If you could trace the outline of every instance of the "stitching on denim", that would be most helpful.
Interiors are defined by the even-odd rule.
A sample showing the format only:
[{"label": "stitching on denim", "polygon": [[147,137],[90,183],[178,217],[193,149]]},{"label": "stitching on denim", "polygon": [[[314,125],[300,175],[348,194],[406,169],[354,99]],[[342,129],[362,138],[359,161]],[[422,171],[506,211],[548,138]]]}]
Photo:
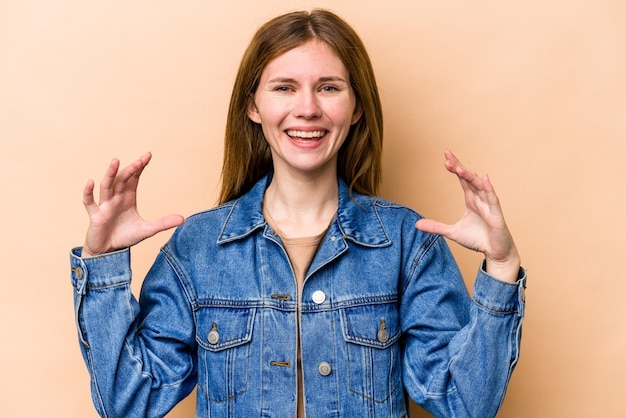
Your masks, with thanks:
[{"label": "stitching on denim", "polygon": [[513,371],[519,360],[521,344],[521,331],[522,327],[523,317],[520,317],[514,331],[512,338],[513,340],[512,349],[510,350],[512,359],[511,363],[509,367],[506,379],[506,383],[504,389],[501,394],[500,400],[494,416],[499,412],[503,404]]},{"label": "stitching on denim", "polygon": [[[103,418],[107,418],[108,416],[104,404],[102,397],[101,392],[97,383],[98,381],[93,363],[92,353],[91,350],[86,350],[87,357],[89,360],[88,365],[90,372],[91,377],[92,393],[96,394],[97,401],[96,408]],[[94,399],[95,404],[96,399]]]},{"label": "stitching on denim", "polygon": [[206,344],[204,336],[198,335],[198,331],[196,331],[196,339],[200,346],[201,346],[206,350],[210,352],[218,352],[227,350],[247,343],[251,341],[253,332],[254,319],[256,315],[256,309],[252,308],[247,308],[247,313],[245,329],[245,335],[241,335],[231,339],[222,341],[214,345]]},{"label": "stitching on denim", "polygon": [[401,280],[404,284],[401,290],[401,294],[404,294],[407,288],[414,278],[416,271],[422,263],[422,261],[424,258],[438,242],[442,238],[438,235],[430,234],[427,240],[421,243],[421,244],[417,249],[413,258],[412,258],[407,276],[408,280]]},{"label": "stitching on denim", "polygon": [[[336,338],[336,313],[333,313],[331,318],[331,327],[333,339],[333,358],[336,365],[338,357],[337,352],[339,343]],[[339,405],[340,401],[339,396],[339,383],[337,374],[336,373],[334,378],[335,386],[335,394],[337,394],[336,405]],[[329,281],[330,281],[330,287],[332,292],[332,285],[334,276],[331,274]]]},{"label": "stitching on denim", "polygon": [[[352,350],[348,349],[347,351],[348,359],[348,389],[351,393],[375,403],[383,403],[387,402],[390,397],[394,394],[400,384],[400,379],[394,384],[393,388],[390,388],[389,392],[384,399],[379,400],[374,397],[370,392],[370,396],[363,393],[357,391],[352,388],[352,378],[353,373],[351,372],[352,368],[351,353]],[[373,384],[372,386],[371,381],[373,378],[373,367],[369,367],[368,374],[370,377],[370,391],[371,393],[373,390]],[[372,348],[359,346],[357,349],[364,350],[368,350],[373,351]]]},{"label": "stitching on denim", "polygon": [[[122,282],[112,284],[100,285],[91,285],[87,282],[86,289],[94,291],[98,290],[102,290],[115,289],[116,288],[125,286],[130,284],[132,280],[125,280]],[[73,287],[78,291],[75,286]]]},{"label": "stitching on denim", "polygon": [[518,312],[518,309],[514,308],[504,310],[494,309],[488,307],[482,304],[478,301],[476,299],[472,299],[475,304],[483,311],[489,314],[496,316],[510,315]]},{"label": "stitching on denim", "polygon": [[[249,371],[247,368],[246,378],[244,386],[240,391],[234,393],[234,387],[232,391],[233,393],[221,400],[213,398],[209,395],[206,397],[211,401],[217,403],[222,403],[230,401],[241,395],[247,391],[249,382]],[[232,376],[235,372],[235,366],[230,367],[227,363],[226,368],[230,370],[224,371],[227,375],[231,369],[231,375],[230,379],[232,380]],[[250,359],[249,350],[249,346],[247,346],[248,355],[245,356],[247,360],[246,366],[248,369]],[[234,349],[242,348],[241,346],[231,348]],[[227,357],[232,354],[228,353]],[[231,392],[230,389],[227,393]],[[206,353],[208,356],[209,352]],[[230,349],[226,351],[231,351]],[[229,360],[224,360],[227,362]]]},{"label": "stitching on denim", "polygon": [[161,252],[164,258],[165,262],[169,265],[177,279],[185,294],[187,300],[193,312],[197,309],[197,299],[198,301],[197,293],[191,281],[178,261],[171,252],[167,245],[161,248]]},{"label": "stitching on denim", "polygon": [[398,294],[384,294],[386,295],[381,295],[362,297],[352,298],[348,300],[337,302],[334,303],[334,307],[339,309],[342,308],[354,307],[363,306],[368,306],[376,304],[385,304],[398,302]]}]

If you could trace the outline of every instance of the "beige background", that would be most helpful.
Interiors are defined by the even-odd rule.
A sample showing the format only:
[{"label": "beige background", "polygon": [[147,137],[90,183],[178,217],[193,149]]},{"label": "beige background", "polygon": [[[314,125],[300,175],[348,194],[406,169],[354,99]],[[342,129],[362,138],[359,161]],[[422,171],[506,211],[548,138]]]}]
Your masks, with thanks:
[{"label": "beige background", "polygon": [[[140,209],[149,218],[175,212],[187,215],[214,205],[221,162],[225,114],[233,78],[244,48],[258,25],[281,12],[317,6],[331,7],[355,26],[368,46],[378,77],[386,118],[384,197],[410,205],[428,216],[453,222],[462,211],[462,197],[455,179],[443,170],[443,149],[450,148],[471,168],[491,174],[529,273],[528,302],[521,361],[511,383],[500,417],[626,417],[626,334],[624,325],[626,285],[623,279],[626,191],[623,169],[626,163],[626,3],[620,0],[443,1],[212,1],[208,0],[162,1],[0,0],[0,272],[0,417],[94,417],[87,375],[76,342],[68,264],[69,247],[81,244],[87,221],[81,202],[81,190],[89,177],[99,179],[112,156],[127,163],[149,149],[155,155],[140,188]],[[162,234],[134,248],[135,289],[167,234]],[[481,257],[453,247],[470,286]],[[193,399],[187,399],[169,417],[193,417]]]}]

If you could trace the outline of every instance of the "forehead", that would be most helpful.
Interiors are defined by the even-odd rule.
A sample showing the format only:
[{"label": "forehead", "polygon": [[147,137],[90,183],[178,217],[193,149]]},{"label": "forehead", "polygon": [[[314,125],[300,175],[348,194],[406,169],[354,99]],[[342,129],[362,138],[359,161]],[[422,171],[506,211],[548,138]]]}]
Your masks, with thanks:
[{"label": "forehead", "polygon": [[278,56],[269,61],[262,74],[261,79],[267,79],[279,76],[284,77],[304,76],[337,77],[348,78],[348,72],[345,66],[339,57],[327,43],[315,39],[309,41]]}]

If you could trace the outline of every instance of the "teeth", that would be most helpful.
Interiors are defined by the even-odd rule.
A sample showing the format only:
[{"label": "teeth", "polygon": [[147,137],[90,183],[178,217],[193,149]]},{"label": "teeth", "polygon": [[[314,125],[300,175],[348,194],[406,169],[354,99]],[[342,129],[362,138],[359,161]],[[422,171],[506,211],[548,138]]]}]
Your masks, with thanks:
[{"label": "teeth", "polygon": [[319,138],[323,137],[326,133],[326,131],[303,131],[291,130],[287,130],[287,134],[291,137],[305,138],[308,139],[315,138]]}]

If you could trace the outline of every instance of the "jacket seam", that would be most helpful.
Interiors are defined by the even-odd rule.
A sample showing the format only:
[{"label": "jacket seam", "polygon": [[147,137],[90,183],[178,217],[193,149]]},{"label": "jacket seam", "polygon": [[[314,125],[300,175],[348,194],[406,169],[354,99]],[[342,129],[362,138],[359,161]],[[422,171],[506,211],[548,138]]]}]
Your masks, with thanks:
[{"label": "jacket seam", "polygon": [[415,277],[416,272],[425,256],[429,253],[432,248],[438,241],[441,237],[440,235],[430,234],[427,240],[424,241],[417,249],[415,255],[412,259],[409,271],[407,275],[409,279],[404,282],[401,290],[401,294],[405,293],[406,289]]}]

